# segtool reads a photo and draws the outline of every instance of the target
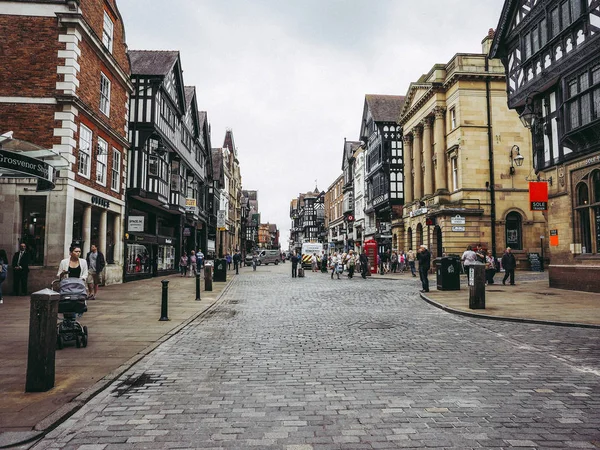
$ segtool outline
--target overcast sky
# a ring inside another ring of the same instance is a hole
[[[406,95],[409,84],[437,63],[446,63],[456,53],[481,52],[481,41],[498,22],[504,0],[169,0],[117,0],[125,25],[127,45],[134,50],[180,50],[185,84],[196,86],[199,109],[207,111],[212,128],[212,147],[222,147],[226,128],[232,128],[239,158],[244,189],[257,190],[262,222],[276,223],[281,231],[282,248],[287,248],[290,227],[289,202],[300,193],[314,190],[316,179],[319,190],[326,190],[340,173],[344,138],[358,140],[365,94]]]

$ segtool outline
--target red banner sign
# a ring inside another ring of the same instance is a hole
[[[548,211],[548,186],[547,182],[541,181],[543,182],[529,182],[529,188],[530,210],[533,211]]]

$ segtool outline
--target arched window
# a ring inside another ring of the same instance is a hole
[[[396,233],[393,234],[392,243],[392,247],[395,251],[396,250],[398,249],[398,237]]]
[[[522,250],[522,218],[518,212],[514,212],[514,211],[507,214],[505,227],[506,247],[510,247],[515,250]]]
[[[417,231],[417,243],[416,247],[418,248],[419,246],[423,244],[423,228],[422,224],[419,223],[417,226],[416,233]]]
[[[409,227],[407,231],[407,234],[406,251],[408,250],[413,249],[413,233],[412,228]]]
[[[593,172],[591,179],[592,187],[594,195],[593,200],[594,203],[599,203],[600,201],[600,170],[599,172],[598,170]]]
[[[589,195],[589,190],[588,185],[584,182],[577,185],[576,192],[576,206],[577,212],[576,216],[579,241],[581,244],[581,253],[591,253],[594,251],[592,246],[590,200]],[[592,178],[592,182],[596,175],[595,173]],[[598,207],[593,209],[597,211]]]

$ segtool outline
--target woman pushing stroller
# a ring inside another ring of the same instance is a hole
[[[72,244],[69,250],[70,256],[64,259],[60,262],[57,275],[59,279],[68,278],[81,278],[85,282],[88,276],[88,270],[87,261],[83,258],[81,258],[81,247]]]

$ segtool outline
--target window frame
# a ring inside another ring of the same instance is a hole
[[[115,192],[120,192],[120,182],[121,152],[117,148],[113,147],[113,154],[111,174],[111,190]]]
[[[505,222],[505,247],[509,247],[514,250],[523,250],[523,216],[517,211],[512,210],[506,215]],[[510,221],[516,223],[517,241],[513,242],[514,241],[509,242],[508,234],[509,230],[508,225]],[[512,217],[516,218],[513,221]]]
[[[454,107],[450,108],[450,130],[455,130],[457,127],[457,122],[456,109],[457,108]]]
[[[96,164],[95,179],[96,183],[102,186],[106,187],[107,177],[108,153],[109,146],[107,141],[99,136],[97,142]],[[99,176],[103,177],[100,180]],[[101,146],[103,147],[101,150]]]
[[[100,72],[100,96],[99,109],[106,117],[110,117],[111,90],[111,82],[109,78],[102,72]]]
[[[102,42],[106,49],[112,54],[113,50],[114,34],[114,23],[107,11],[104,11],[103,25]]]
[[[79,136],[79,144],[78,167],[78,174],[88,179],[90,178],[91,174],[91,158],[93,138],[93,133],[91,129],[84,125],[85,124],[80,123]],[[85,168],[86,168],[85,172],[82,172],[82,155],[86,155]],[[89,132],[89,141],[84,141],[82,130],[85,130],[86,133]],[[83,141],[88,144],[85,150],[82,145]]]

